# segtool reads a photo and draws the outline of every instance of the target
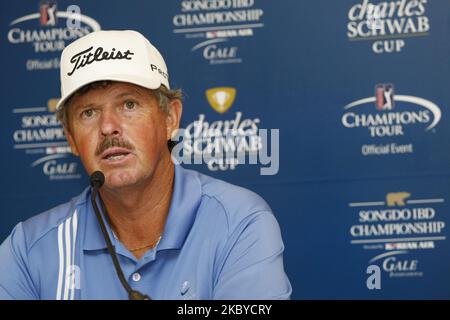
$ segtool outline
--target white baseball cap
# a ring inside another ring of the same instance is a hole
[[[99,31],[93,32],[73,42],[63,50],[61,57],[60,76],[61,80],[61,98],[57,104],[56,109],[63,107],[67,99],[79,89],[87,84],[97,81],[105,80],[120,81],[135,84],[150,89],[157,89],[162,84],[169,89],[168,72],[164,59],[156,48],[139,32],[128,30],[122,31]]]

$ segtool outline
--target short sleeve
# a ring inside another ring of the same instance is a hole
[[[22,223],[19,223],[13,230],[11,234],[0,246],[0,300],[18,299],[27,300],[38,299],[38,295],[28,270],[28,263],[25,236]]]
[[[284,246],[279,226],[273,214],[265,211],[252,214],[244,219],[229,237],[222,259],[222,267],[217,278],[217,282],[214,288],[214,299],[237,299],[250,300],[257,299],[264,300],[289,299],[292,291],[290,283],[284,270],[283,259]]]

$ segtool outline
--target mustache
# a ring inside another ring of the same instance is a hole
[[[114,137],[107,137],[98,145],[96,149],[95,154],[97,156],[101,155],[104,151],[112,147],[118,147],[127,149],[133,152],[134,148],[134,147],[131,143],[126,140],[122,138]]]

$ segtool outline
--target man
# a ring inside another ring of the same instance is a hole
[[[105,180],[96,203],[104,203],[102,214],[106,221],[106,232],[110,237],[126,282],[133,289],[154,299],[288,299],[292,289],[284,271],[282,255],[284,249],[278,225],[268,205],[254,193],[173,164],[168,143],[179,126],[182,110],[180,91],[170,90],[166,65],[158,50],[139,33],[132,31],[97,31],[72,43],[63,51],[61,59],[61,85],[62,97],[57,106],[57,115],[62,123],[72,152],[79,157],[89,175],[96,171],[104,172]],[[91,202],[91,188],[87,188],[83,193],[70,201],[17,225],[11,234],[0,247],[0,299],[127,299],[128,295],[118,278]]]

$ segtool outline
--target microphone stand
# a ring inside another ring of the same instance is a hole
[[[98,189],[103,185],[104,181],[104,176],[101,172],[97,171],[91,175],[91,184],[92,188],[91,201],[95,214],[100,225],[101,230],[105,240],[109,254],[111,257],[118,277],[122,285],[128,293],[129,300],[152,300],[149,296],[132,289],[128,283],[125,278],[116,254],[115,250],[113,246],[102,217],[99,210],[96,202],[96,198],[98,193]],[[108,214],[101,198],[99,194],[99,196],[103,211],[106,215]],[[98,178],[93,176],[99,172],[102,177]]]

